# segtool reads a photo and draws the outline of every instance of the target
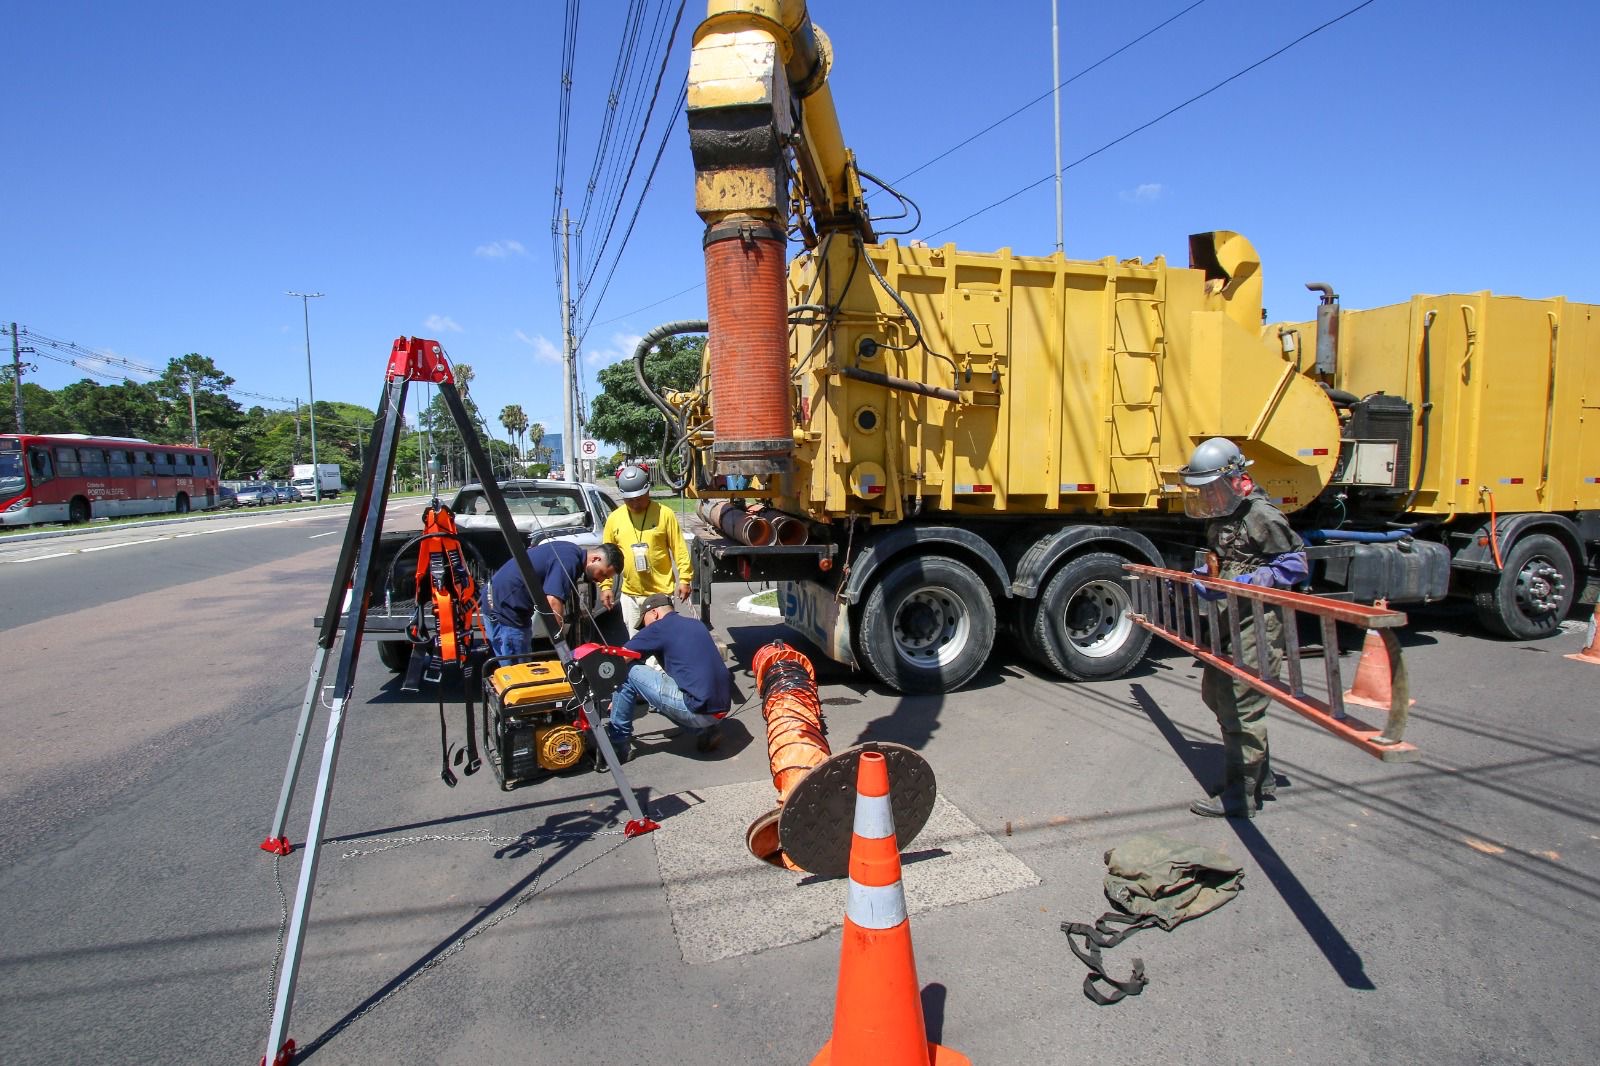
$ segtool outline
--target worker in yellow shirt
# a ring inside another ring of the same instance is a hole
[[[609,514],[602,536],[602,543],[616,544],[623,554],[623,564],[617,576],[621,579],[621,597],[616,596],[616,577],[605,582],[600,586],[601,606],[608,609],[620,598],[624,620],[631,634],[639,631],[644,600],[651,595],[672,593],[676,568],[676,591],[681,601],[689,598],[694,569],[675,512],[650,499],[650,475],[641,467],[630,465],[620,470],[616,484],[625,505]]]

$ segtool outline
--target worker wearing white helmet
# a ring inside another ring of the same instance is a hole
[[[1201,442],[1180,472],[1187,514],[1207,520],[1206,533],[1210,553],[1206,566],[1197,567],[1194,573],[1274,588],[1292,588],[1305,582],[1309,570],[1302,542],[1281,512],[1246,472],[1250,464],[1235,442],[1218,437]],[[1223,671],[1207,665],[1202,678],[1202,699],[1217,717],[1222,732],[1225,772],[1221,794],[1192,802],[1191,811],[1207,817],[1253,817],[1263,800],[1274,799],[1278,782],[1271,767],[1265,718],[1269,697]],[[1283,658],[1282,623],[1277,611],[1268,607],[1259,634],[1251,611],[1240,612],[1240,662],[1257,663],[1257,641],[1266,641],[1270,677],[1277,674]],[[1207,598],[1221,597],[1203,586],[1198,591]]]
[[[620,597],[615,579],[600,586],[601,606],[607,609],[620,599],[624,620],[631,634],[640,630],[643,603],[648,596],[676,592],[680,600],[687,600],[695,571],[674,510],[650,499],[650,472],[637,465],[626,465],[618,474],[617,487],[625,505],[609,515],[602,534],[602,543],[616,544],[625,558],[620,574]]]

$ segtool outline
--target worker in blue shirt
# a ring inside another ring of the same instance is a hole
[[[634,716],[639,702],[696,734],[698,752],[707,753],[716,750],[722,741],[720,720],[731,708],[732,677],[713,638],[702,623],[675,613],[670,594],[653,594],[643,601],[640,632],[624,646],[644,657],[658,656],[664,671],[636,662],[612,698],[608,733],[621,762],[629,761]],[[605,773],[609,768],[602,759],[595,768]]]
[[[531,651],[531,625],[533,613],[538,609],[558,630],[564,623],[566,597],[577,590],[578,582],[586,577],[595,582],[607,581],[616,575],[622,564],[621,550],[611,543],[589,548],[564,541],[552,541],[537,545],[529,551],[528,558],[545,598],[545,604],[538,607],[514,559],[507,562],[492,577],[490,583],[490,604],[484,613],[485,627],[494,656],[526,655]]]

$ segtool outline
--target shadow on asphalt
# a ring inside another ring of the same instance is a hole
[[[1358,990],[1373,990],[1377,988],[1365,971],[1362,957],[1347,940],[1258,828],[1254,820],[1228,818],[1224,820],[1237,836],[1346,986]],[[1208,779],[1220,779],[1221,773],[1207,773],[1201,769],[1202,749],[1211,749],[1220,755],[1221,745],[1200,744],[1187,739],[1143,686],[1134,684],[1129,687],[1134,700],[1189,770],[1203,790]]]
[[[545,874],[612,821],[619,811],[609,808],[598,811],[571,811],[550,816],[540,828],[526,832],[516,843],[498,851],[496,857],[513,854],[523,856],[546,847],[552,848],[538,865],[382,986],[302,1048],[295,1057],[298,1062],[308,1059],[352,1024],[464,942],[512,914],[524,902],[622,846],[628,838],[623,837],[547,885],[540,883]],[[614,808],[622,809],[620,798]]]

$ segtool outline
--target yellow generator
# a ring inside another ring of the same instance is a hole
[[[508,790],[547,774],[570,769],[580,762],[586,750],[582,706],[557,659],[549,658],[495,667],[492,659],[484,678],[484,746],[503,789]]]

